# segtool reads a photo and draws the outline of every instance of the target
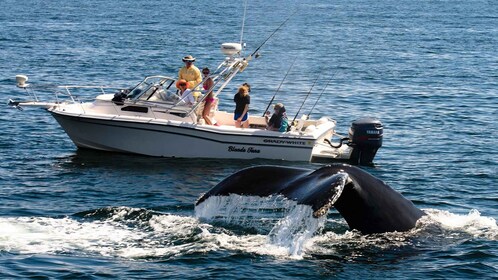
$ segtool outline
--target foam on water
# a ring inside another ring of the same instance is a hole
[[[425,250],[433,250],[435,246],[442,249],[450,248],[460,243],[465,242],[472,238],[494,241],[498,239],[498,227],[495,219],[481,216],[477,210],[472,210],[466,215],[455,214],[445,211],[433,209],[423,209],[427,214],[418,221],[416,227],[406,232],[392,232],[380,234],[363,235],[357,231],[349,231],[341,232],[327,231],[310,239],[304,249],[304,253],[312,255],[345,257],[349,261],[369,261],[376,258],[377,253],[383,254],[385,259],[394,261],[399,257]]]
[[[413,240],[436,234],[438,239],[466,239],[468,235],[489,240],[498,240],[498,227],[495,219],[481,216],[477,210],[472,210],[466,216],[439,210],[425,210],[428,214],[419,221],[416,228],[408,232],[398,232],[373,235],[362,235],[355,231],[337,232],[332,229],[323,230],[327,217],[313,218],[311,207],[277,197],[269,198],[233,196],[227,197],[212,197],[196,208],[196,217],[189,217],[167,214],[154,214],[149,217],[133,214],[150,212],[146,210],[123,207],[104,209],[110,211],[105,218],[98,220],[75,219],[68,217],[60,218],[38,217],[15,217],[0,218],[0,251],[22,254],[50,254],[97,255],[130,259],[157,258],[167,258],[193,254],[202,254],[213,251],[229,251],[286,258],[300,259],[309,254],[334,254],[338,248],[375,248],[379,249],[398,248],[408,245],[414,245]],[[216,225],[217,219],[244,227],[254,226],[259,221],[268,227],[265,233],[232,230],[228,227]],[[253,214],[243,219],[243,215],[249,208]],[[216,223],[204,223],[207,218]]]
[[[0,250],[23,253],[21,254],[38,253],[52,253],[52,254],[81,252],[88,253],[96,253],[105,256],[119,255],[118,251],[125,246],[143,238],[147,234],[142,232],[128,229],[123,225],[97,221],[88,223],[78,221],[68,218],[62,218],[58,219],[42,217],[21,217],[17,218],[0,218]]]
[[[225,229],[201,222],[194,217],[188,217],[166,214],[155,214],[149,218],[145,215],[135,215],[147,213],[147,210],[122,207],[104,208],[89,212],[84,219],[36,217],[0,218],[0,251],[23,254],[60,254],[83,255],[99,255],[107,257],[117,257],[131,259],[154,258],[166,258],[178,256],[224,250],[264,255],[272,255],[276,257],[288,257],[290,253],[289,248],[270,243],[267,235],[259,234],[237,234]],[[93,215],[101,220],[90,219]],[[293,248],[292,252],[301,252]]]
[[[438,224],[441,228],[455,232],[463,232],[468,234],[475,238],[483,238],[491,240],[498,240],[498,226],[496,221],[494,218],[490,217],[481,216],[481,213],[475,209],[471,209],[467,215],[454,214],[446,211],[431,209],[426,209],[425,211],[428,215],[421,218],[418,222],[419,225]]]

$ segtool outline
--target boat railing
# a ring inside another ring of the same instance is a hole
[[[90,86],[72,85],[66,85],[64,86],[57,86],[57,88],[54,92],[55,97],[56,101],[56,106],[59,106],[65,102],[73,103],[75,104],[79,104],[83,112],[86,113],[85,109],[83,105],[83,100],[80,98],[87,98],[89,99],[94,98],[94,90],[91,95],[86,96],[82,94],[74,94],[75,91],[82,90],[93,90],[98,89],[101,94],[107,94],[106,89],[120,90],[123,87],[101,86],[96,86],[88,85]]]
[[[31,103],[45,103],[41,98],[43,92],[47,93],[55,97],[55,104],[60,104],[64,102],[75,103],[80,103],[82,98],[87,98],[89,99],[95,97],[95,92],[93,91],[86,96],[83,94],[75,94],[74,91],[81,89],[98,89],[102,94],[106,94],[106,90],[119,90],[124,87],[113,86],[91,85],[82,86],[80,85],[56,85],[46,84],[42,85],[22,84],[18,84],[18,88],[23,88],[30,99],[32,99]]]
[[[166,87],[166,91],[173,85],[176,80],[173,78],[165,76],[151,76],[147,77],[141,82],[131,89],[128,98],[134,104],[139,104],[150,107],[162,109],[167,113],[169,113],[174,110],[180,116],[185,117],[197,111],[199,107],[204,102],[208,95],[207,93],[212,92],[215,98],[222,91],[238,72],[242,71],[247,65],[246,59],[230,57],[221,63],[211,76],[205,77],[197,84],[194,87],[191,94],[199,97],[196,102],[191,107],[187,107],[183,99],[177,95],[178,100],[172,102],[164,101],[150,101],[149,99],[155,93],[147,93],[153,86],[161,87],[168,81],[172,82]],[[213,79],[213,84],[210,89],[203,90],[202,86],[209,78]],[[134,91],[140,91],[135,96]],[[154,79],[158,79],[160,81],[154,81]],[[148,94],[148,96],[143,96]]]
[[[174,85],[177,80],[171,77],[161,75],[147,76],[143,80],[133,87],[127,88],[112,86],[101,86],[61,85],[57,86],[51,85],[34,86],[26,84],[27,77],[23,80],[18,81],[18,87],[24,88],[28,93],[36,102],[40,101],[34,89],[41,89],[43,90],[51,88],[53,93],[55,93],[55,104],[61,104],[66,102],[75,103],[82,103],[81,96],[74,94],[74,91],[82,89],[99,89],[102,94],[107,94],[106,90],[113,89],[114,93],[127,92],[126,96],[123,101],[127,103],[142,105],[163,110],[167,113],[174,111],[174,113],[184,117],[189,115],[196,111],[209,95],[206,93],[213,92],[214,98],[222,91],[238,72],[243,71],[248,64],[245,58],[231,56],[221,62],[212,75],[203,78],[194,88],[192,94],[198,96],[197,101],[193,106],[186,106],[178,92],[170,89]],[[164,88],[165,94],[177,97],[171,100],[149,100],[159,88]],[[208,78],[214,79],[212,87],[206,90],[202,90],[202,86]],[[82,110],[84,111],[83,105]]]
[[[238,73],[244,70],[247,65],[248,60],[244,58],[231,56],[221,62],[212,75],[203,78],[194,88],[192,94],[199,96],[196,103],[191,106],[186,106],[184,102],[177,92],[170,91],[170,87],[175,83],[176,79],[171,77],[159,75],[149,76],[132,88],[127,88],[115,86],[75,85],[33,85],[25,83],[28,78],[22,75],[18,81],[18,87],[23,88],[34,101],[30,103],[42,103],[39,98],[39,92],[50,91],[55,95],[55,102],[50,104],[57,106],[64,103],[69,103],[82,104],[86,98],[90,99],[95,97],[95,91],[92,95],[80,94],[79,90],[98,89],[101,94],[108,94],[111,89],[113,93],[128,92],[125,103],[129,103],[128,102],[161,109],[168,113],[172,111],[180,116],[185,117],[194,113],[205,100],[211,91],[216,98],[233,78]],[[163,87],[167,93],[173,93],[179,99],[170,101],[148,100],[154,93],[154,91],[148,92],[154,86]],[[206,90],[202,90],[202,86],[208,78],[214,79],[212,87]],[[85,111],[83,105],[81,110]]]
[[[59,96],[65,96],[75,103],[80,102],[80,96],[78,95],[73,94],[72,90],[79,89],[99,89],[102,94],[106,94],[105,89],[119,89],[117,88],[102,86],[58,86],[56,91],[54,92],[56,99],[57,102],[59,102]]]
[[[247,61],[242,58],[236,58],[230,57],[225,60],[219,65],[214,74],[207,77],[202,80],[195,88],[198,89],[208,78],[212,78],[214,83],[210,88],[205,90],[206,93],[213,92],[213,96],[217,97],[233,78],[238,73],[244,70],[247,65]],[[204,94],[198,101],[186,114],[188,115],[196,111],[203,101],[207,98],[208,94]]]

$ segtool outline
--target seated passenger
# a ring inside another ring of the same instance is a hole
[[[192,90],[188,89],[188,84],[186,80],[181,79],[180,81],[179,79],[176,85],[177,87],[180,91],[180,101],[185,103],[188,106],[193,106],[195,102],[195,99],[192,93]]]
[[[267,125],[266,129],[269,130],[275,131],[286,132],[288,127],[288,120],[285,112],[286,112],[284,105],[281,103],[279,103],[274,106],[274,112],[270,119],[270,116],[269,118],[270,112],[268,111],[266,112],[265,119]]]

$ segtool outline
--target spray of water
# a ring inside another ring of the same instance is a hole
[[[243,196],[232,194],[228,196],[213,196],[209,198],[204,202],[196,207],[196,217],[203,220],[240,225],[258,230],[262,234],[267,234],[266,238],[268,245],[277,246],[286,251],[287,254],[295,257],[303,255],[303,249],[307,241],[324,225],[325,217],[318,218],[313,218],[313,211],[311,207],[307,205],[301,205],[280,195],[267,197]]]
[[[279,221],[271,231],[269,235],[269,240],[271,244],[275,244],[288,249],[289,255],[296,256],[302,256],[306,244],[313,236],[317,232],[322,228],[326,220],[325,216],[321,216],[320,218],[313,218],[313,212],[310,206],[304,205],[296,205],[289,213],[286,217]]]

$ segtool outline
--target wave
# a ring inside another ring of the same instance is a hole
[[[67,217],[0,217],[0,251],[19,254],[52,254],[97,255],[107,257],[133,259],[165,259],[214,252],[265,255],[281,258],[301,259],[308,256],[323,258],[346,255],[358,261],[370,254],[384,253],[399,250],[415,252],[438,246],[452,246],[473,238],[494,241],[498,240],[498,227],[495,219],[483,216],[475,209],[464,215],[454,214],[446,211],[431,209],[425,210],[428,215],[424,216],[410,232],[362,235],[358,232],[346,230],[345,221],[323,217],[319,219],[312,218],[312,211],[310,207],[289,202],[278,203],[282,198],[273,198],[273,201],[264,201],[261,208],[254,207],[242,210],[224,200],[219,203],[224,207],[214,207],[212,203],[209,209],[196,209],[196,216],[182,216],[151,211],[146,209],[123,207],[109,207],[81,212]],[[246,205],[256,206],[257,199],[253,197],[246,200]],[[227,196],[228,200],[242,204],[240,198]],[[244,217],[235,213],[246,213],[251,210],[254,214]],[[264,229],[250,229],[262,224]],[[357,250],[363,250],[361,257],[356,254]],[[231,212],[222,212],[228,208]],[[269,205],[274,205],[273,211]]]

